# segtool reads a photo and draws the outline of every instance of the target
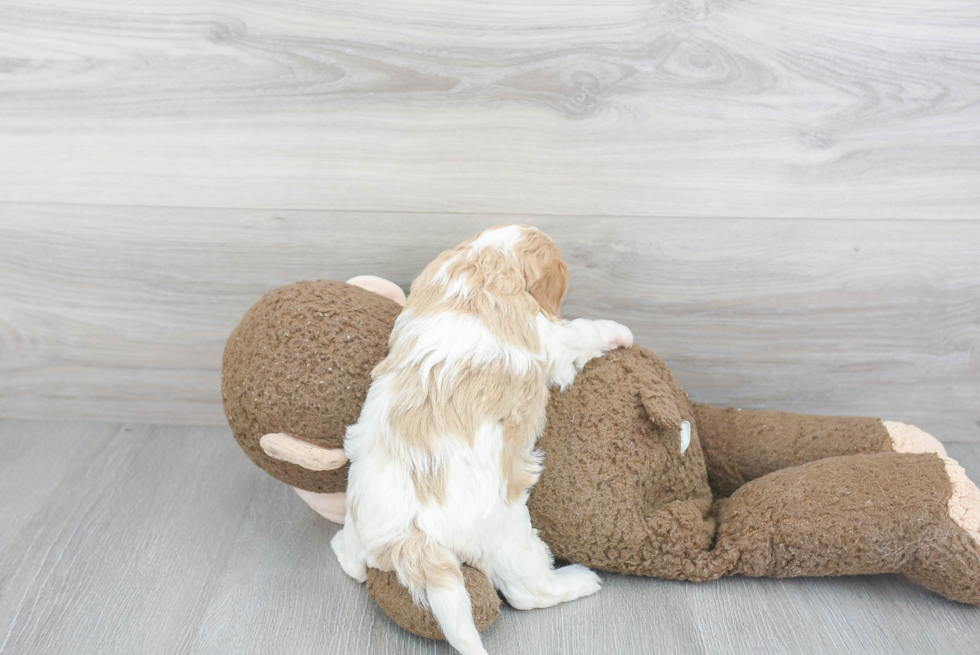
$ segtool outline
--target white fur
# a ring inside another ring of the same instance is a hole
[[[508,254],[513,253],[514,246],[522,239],[525,233],[530,228],[520,225],[508,225],[492,229],[483,231],[475,241],[469,246],[474,250],[479,250],[489,247],[495,247]]]
[[[574,565],[554,570],[550,552],[531,525],[525,496],[518,502],[509,502],[500,464],[503,443],[501,423],[494,421],[483,424],[470,442],[434,435],[435,449],[418,452],[395,434],[386,420],[393,402],[392,373],[380,374],[371,385],[358,422],[348,428],[344,448],[351,463],[348,481],[348,514],[345,526],[331,542],[344,571],[359,581],[365,581],[367,567],[378,567],[377,555],[415,529],[422,532],[438,551],[483,571],[513,607],[523,609],[545,607],[591,594],[599,590],[600,579],[585,567]],[[610,321],[556,321],[539,313],[534,321],[542,345],[541,352],[526,352],[501,343],[476,317],[447,313],[416,319],[409,309],[398,318],[399,339],[414,340],[411,362],[421,363],[423,379],[428,379],[432,365],[443,363],[443,374],[435,384],[452,385],[462,362],[503,362],[518,374],[539,366],[547,375],[549,387],[567,388],[586,361],[614,347],[632,345],[630,330]],[[438,587],[427,586],[417,600],[429,605],[451,645],[465,655],[485,653],[471,615],[469,596],[461,583]],[[411,475],[412,469],[441,468],[445,475],[446,501],[423,503],[417,498]],[[511,248],[516,238],[507,227],[475,241],[481,247]],[[452,281],[454,292],[467,293],[465,280]]]

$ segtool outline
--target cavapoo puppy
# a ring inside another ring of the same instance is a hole
[[[568,270],[552,240],[536,228],[512,225],[486,230],[432,261],[413,283],[407,305],[397,319],[390,338],[388,355],[372,372],[372,381],[359,420],[347,429],[344,448],[350,461],[346,524],[331,543],[344,570],[358,581],[366,580],[366,567],[394,571],[418,603],[428,603],[449,643],[465,655],[484,654],[459,566],[464,562],[484,572],[512,607],[523,609],[547,607],[597,592],[600,578],[580,564],[554,569],[550,552],[531,525],[525,501],[542,468],[535,444],[545,425],[549,387],[567,388],[586,362],[610,349],[632,345],[632,333],[613,321],[561,320],[559,313],[568,282]]]

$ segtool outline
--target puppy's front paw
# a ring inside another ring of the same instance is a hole
[[[594,324],[598,332],[602,345],[604,351],[622,347],[631,347],[633,344],[633,335],[629,328],[617,322],[609,320],[595,320]]]

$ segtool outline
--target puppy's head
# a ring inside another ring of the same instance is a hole
[[[567,290],[569,278],[567,266],[562,259],[560,252],[552,240],[538,229],[525,226],[521,240],[515,244],[514,250],[523,272],[527,292],[536,300],[545,314],[553,318],[559,318],[562,301]]]
[[[568,286],[568,270],[558,249],[549,237],[536,228],[523,225],[501,225],[483,231],[453,249],[440,254],[413,283],[407,306],[415,313],[440,309],[466,307],[478,313],[485,313],[485,308],[469,307],[488,294],[501,298],[519,294],[528,294],[540,310],[552,318],[559,318],[561,305]],[[470,296],[469,289],[480,288],[483,293]]]

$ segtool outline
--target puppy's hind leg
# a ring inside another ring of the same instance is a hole
[[[510,605],[517,609],[530,609],[548,607],[596,593],[600,589],[601,581],[597,575],[586,567],[574,564],[555,570],[549,549],[532,528],[526,505],[512,506],[508,519],[510,524],[498,532],[489,553],[489,576],[495,587],[501,591]]]
[[[488,655],[482,643],[472,615],[472,607],[469,594],[466,589],[458,559],[447,549],[430,541],[421,531],[417,531],[391,549],[391,563],[401,583],[408,588],[417,602],[424,596],[447,641],[463,655]]]
[[[348,521],[346,526],[337,532],[331,542],[331,546],[343,570],[350,576],[359,582],[365,582],[367,577],[366,572],[367,555],[352,523]]]

